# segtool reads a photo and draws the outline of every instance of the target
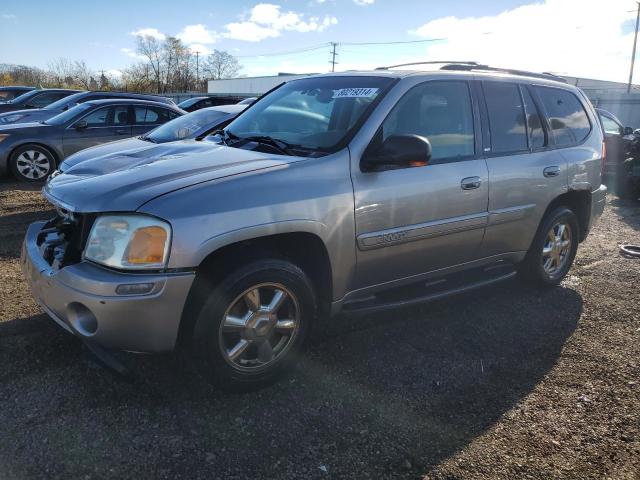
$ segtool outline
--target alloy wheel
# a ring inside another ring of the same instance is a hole
[[[300,322],[300,309],[298,300],[293,293],[281,284],[273,283],[263,283],[249,288],[235,298],[225,313],[219,329],[219,345],[224,358],[235,369],[247,372],[262,370],[272,365],[289,350],[298,331]]]
[[[28,179],[33,180],[38,180],[46,177],[50,172],[52,164],[51,158],[43,152],[35,150],[25,150],[16,158],[16,168],[19,174]]]
[[[542,261],[544,269],[548,276],[553,276],[563,269],[567,262],[570,254],[572,238],[571,237],[571,229],[569,225],[565,223],[559,222],[552,227],[547,234],[542,252]]]

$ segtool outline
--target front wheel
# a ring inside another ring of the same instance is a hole
[[[45,148],[37,145],[26,145],[16,149],[12,154],[10,160],[10,168],[15,178],[20,181],[27,182],[35,182],[44,180],[55,170],[55,159],[51,152]]]
[[[549,286],[558,285],[567,274],[574,260],[577,251],[579,236],[578,220],[573,211],[565,207],[559,207],[547,214],[543,220],[538,230],[525,259],[520,267],[520,273],[525,279],[542,286]]]
[[[257,260],[237,269],[214,287],[199,309],[192,337],[193,357],[199,369],[207,379],[227,389],[238,390],[255,389],[271,382],[291,367],[300,350],[315,315],[316,305],[312,284],[303,271],[288,261],[276,259]]]

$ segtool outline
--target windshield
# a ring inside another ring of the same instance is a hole
[[[329,152],[342,148],[341,144],[354,132],[360,121],[366,117],[373,102],[382,95],[393,79],[382,77],[352,76],[334,76],[308,78],[289,82],[256,102],[252,107],[230,124],[226,130],[231,137],[270,137],[293,146],[307,150]]]
[[[217,122],[230,114],[221,111],[209,109],[204,109],[181,116],[158,127],[143,137],[157,143],[162,143],[191,138],[198,132],[204,128],[210,127],[213,128]]]
[[[73,94],[58,100],[44,107],[45,110],[59,110],[63,109],[66,105],[73,105],[77,103],[85,96],[84,92]]]
[[[73,107],[68,110],[61,113],[43,122],[48,125],[62,125],[73,119],[80,114],[85,111],[91,108],[93,106],[89,103],[83,103]]]
[[[6,103],[16,104],[23,103],[35,95],[40,91],[37,90],[31,90],[31,91],[24,93],[21,95],[17,96],[11,100],[10,100]]]
[[[191,98],[183,101],[178,104],[178,107],[183,108],[187,108],[193,105],[202,99],[202,97],[194,97],[196,98]]]

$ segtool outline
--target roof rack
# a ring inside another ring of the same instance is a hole
[[[521,70],[493,67],[476,62],[470,61],[427,61],[425,62],[416,62],[376,68],[376,70],[383,70],[400,67],[409,66],[431,64],[444,64],[439,70],[464,71],[481,71],[501,73],[505,73],[513,75],[545,79],[568,83],[566,79],[552,73],[546,72],[539,73]]]

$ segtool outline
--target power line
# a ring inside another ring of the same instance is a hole
[[[425,43],[432,42],[448,40],[447,38],[431,38],[429,39],[402,41],[376,42],[340,42],[339,45],[350,45],[354,46],[359,45],[383,45],[406,44]]]
[[[261,54],[247,55],[236,55],[235,58],[247,58],[266,57],[279,56],[300,53],[327,48],[332,43],[325,43],[320,45],[294,50],[279,52],[273,52]]]

